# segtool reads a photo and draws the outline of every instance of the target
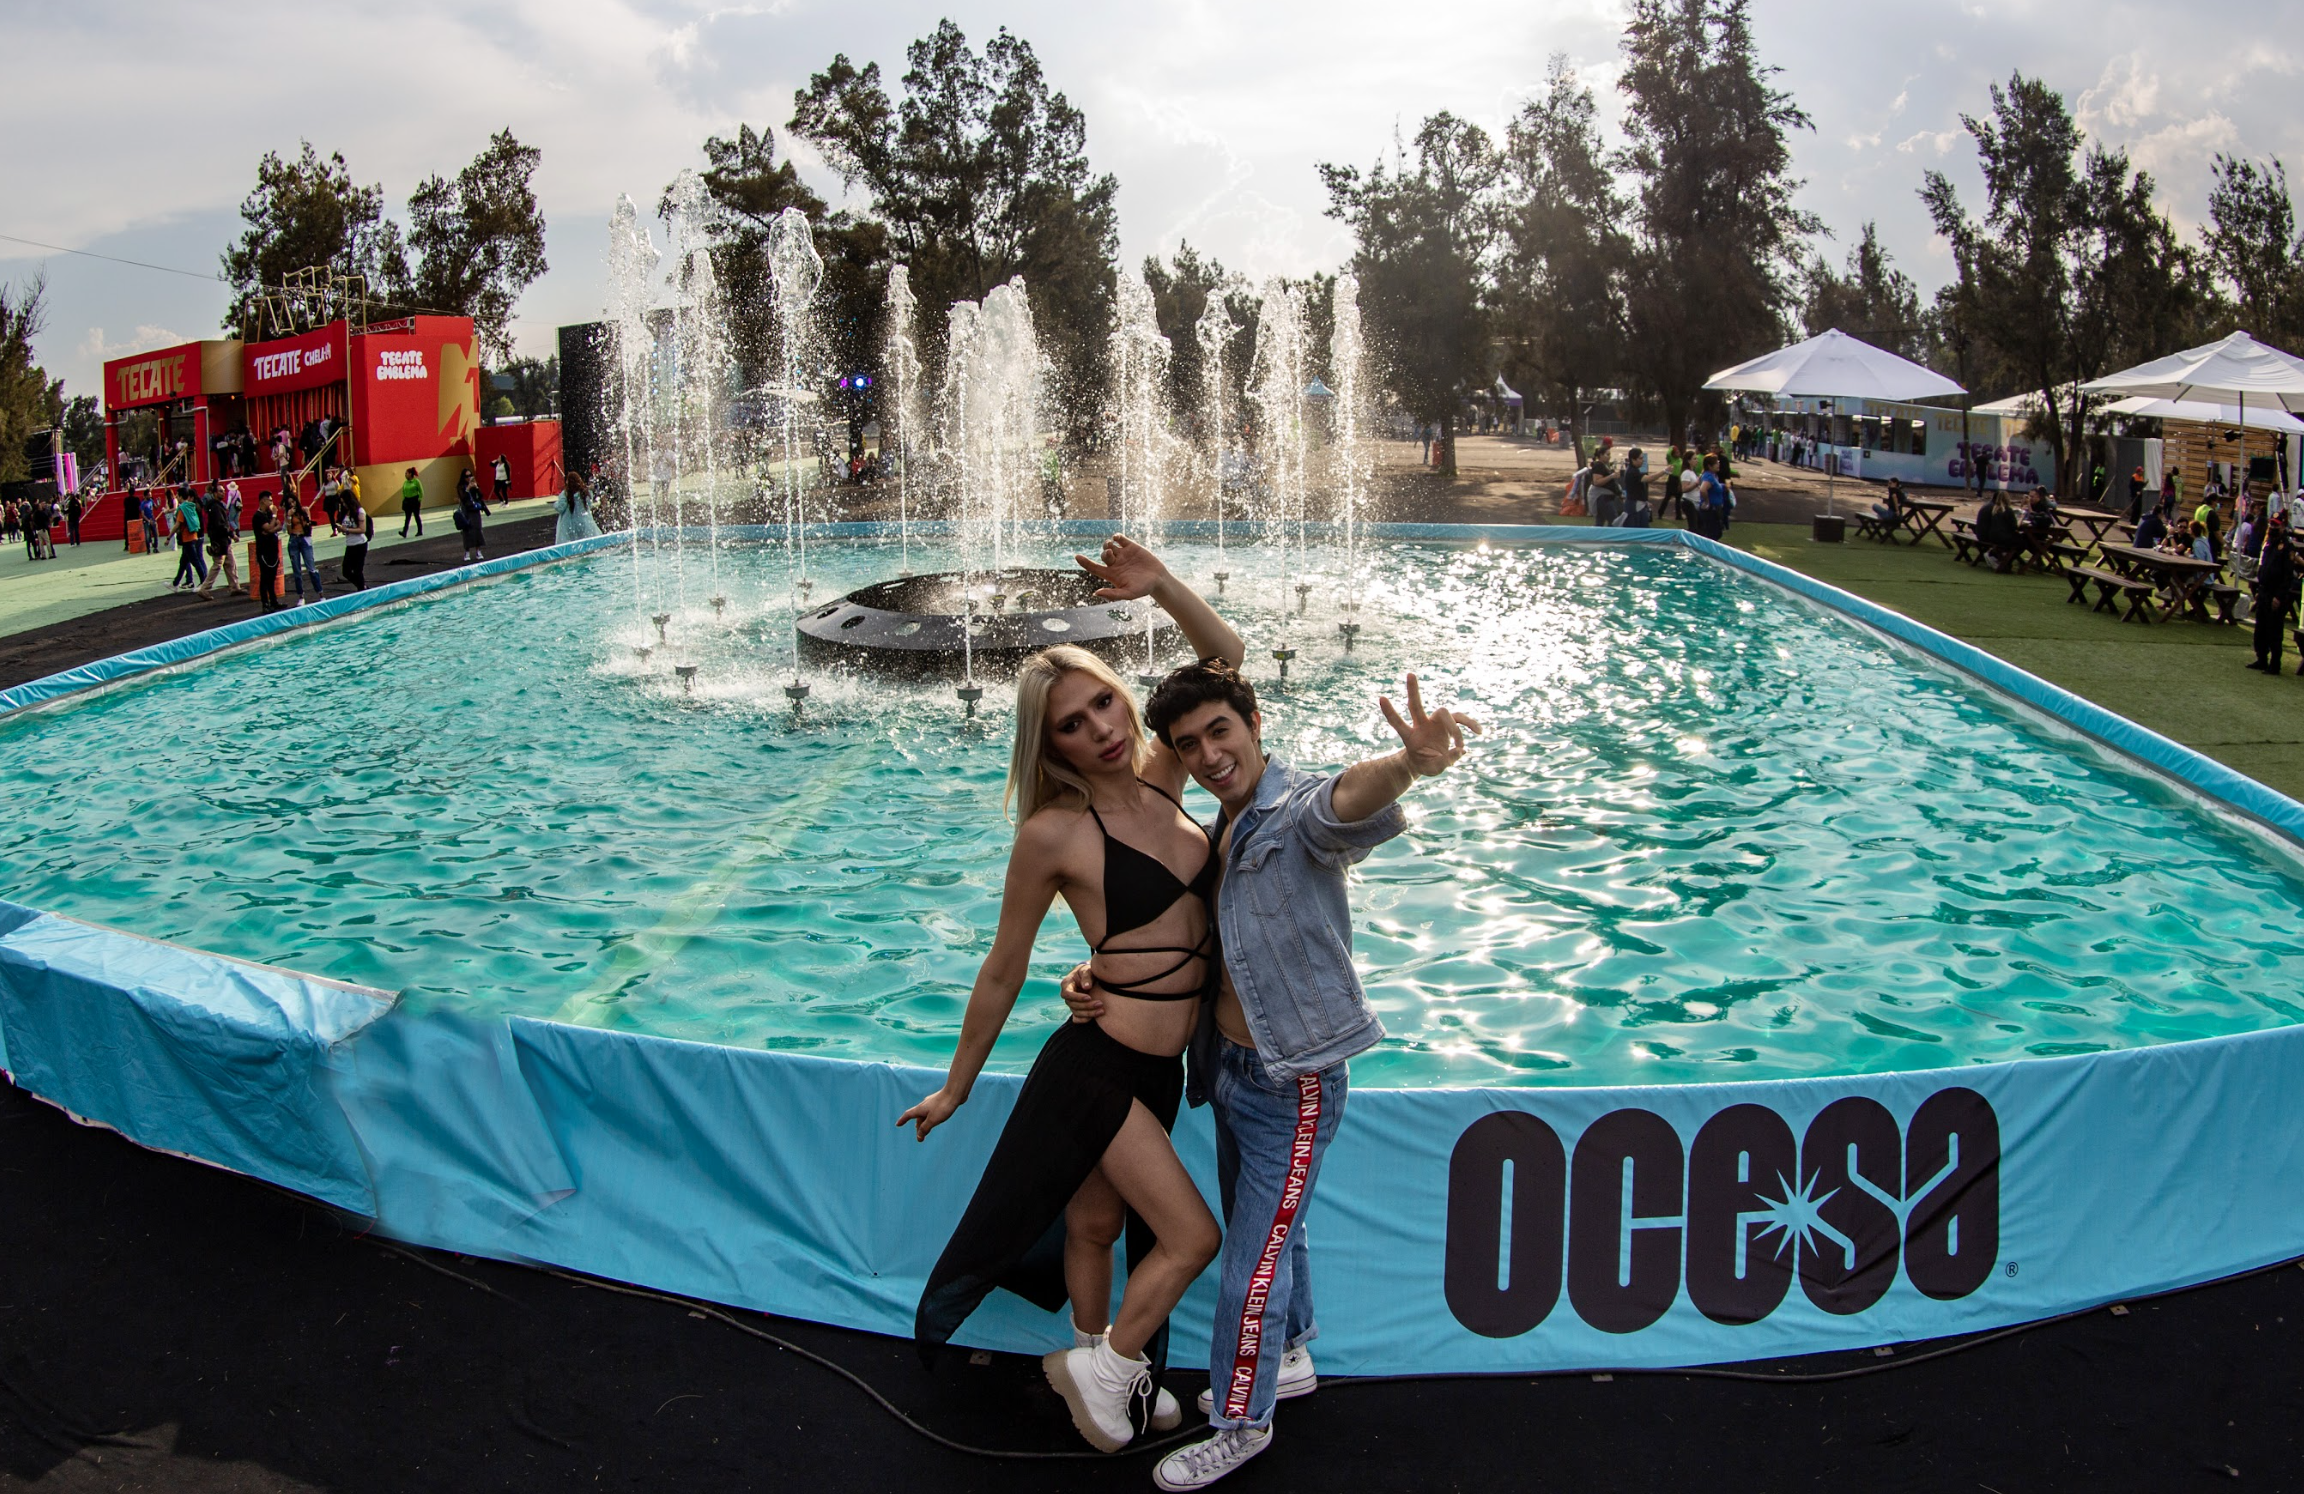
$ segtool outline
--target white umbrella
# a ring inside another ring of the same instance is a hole
[[[2241,427],[2248,427],[2247,408],[2252,396],[2261,408],[2272,407],[2291,413],[2304,412],[2304,359],[2257,341],[2245,331],[2235,331],[2219,341],[2158,359],[2081,385],[2088,391],[2188,402],[2235,400]]]
[[[1794,398],[1912,401],[1965,394],[1961,385],[1923,366],[1833,329],[1820,335],[1717,373],[1702,386],[1707,390],[1747,392]],[[1835,472],[1828,472],[1828,513],[1833,509]]]
[[[2281,409],[2260,407],[2252,411],[2234,403],[2165,399],[2136,396],[2115,401],[2105,407],[2106,413],[2135,418],[2173,419],[2220,426],[2243,426],[2249,429],[2287,434],[2304,433],[2304,420]]]

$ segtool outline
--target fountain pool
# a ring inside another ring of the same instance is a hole
[[[2304,870],[2286,846],[1965,677],[1766,583],[1680,547],[1567,548],[1387,541],[1358,578],[1322,577],[1304,614],[1262,547],[1231,545],[1228,599],[1267,693],[1273,749],[1325,769],[1387,748],[1374,700],[1410,668],[1492,726],[1464,770],[1411,794],[1412,829],[1358,872],[1358,958],[1391,1037],[1354,1068],[1362,1086],[1629,1084],[1887,1071],[2124,1048],[2280,1025],[2304,1014]],[[729,609],[681,614],[646,661],[625,646],[625,555],[528,570],[0,724],[0,745],[39,811],[0,824],[0,885],[16,900],[235,956],[405,992],[414,1004],[837,1057],[941,1065],[994,925],[1009,834],[999,803],[1010,721],[1002,687],[965,723],[949,691],[823,674],[797,724],[781,691],[783,549],[757,540],[719,553]],[[1050,987],[1083,949],[1060,908],[995,1064],[1020,1072],[1058,1011]],[[821,540],[810,551],[820,586],[838,593],[890,569],[884,543]],[[1348,655],[1334,636],[1342,597],[1373,621]],[[1285,637],[1301,649],[1285,689],[1274,687],[1265,646]],[[1180,574],[1212,570],[1213,545],[1171,547]]]
[[[1348,1374],[1684,1364],[1843,1348],[1996,1326],[2238,1271],[2292,1254],[2304,1233],[2304,1135],[2288,1098],[2304,1080],[2304,938],[2294,932],[2304,807],[1894,615],[1692,536],[1367,527],[1343,549],[1202,540],[1189,529],[1162,549],[1189,578],[1224,567],[1279,753],[1329,767],[1387,747],[1372,698],[1411,667],[1493,727],[1458,771],[1413,792],[1410,830],[1356,872],[1357,954],[1390,1037],[1354,1063],[1352,1105],[1309,1215],[1324,1317],[1322,1370]],[[899,1333],[1056,1006],[1052,984],[1081,951],[1061,911],[976,1100],[924,1147],[892,1126],[940,1072],[992,923],[1009,831],[997,812],[1009,719],[997,685],[970,720],[946,683],[911,685],[814,669],[794,709],[792,559],[783,531],[722,525],[708,557],[614,536],[326,603],[316,616],[268,618],[1,695],[0,735],[25,809],[0,834],[0,1062],[28,1090],[135,1138],[327,1198],[402,1240],[570,1267],[761,1309]],[[936,524],[813,533],[807,563],[828,596],[919,568],[970,569]],[[1038,1351],[1062,1323],[1000,1296],[969,1321],[964,1343]],[[1045,566],[1093,536],[1024,525],[1005,559]],[[703,559],[724,605],[677,604],[677,566]],[[1213,1175],[1205,1112],[1187,1112],[1176,1136],[1188,1166]],[[1206,1340],[1206,1293],[1178,1311],[1180,1361]]]

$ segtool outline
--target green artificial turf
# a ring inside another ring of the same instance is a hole
[[[1950,550],[1932,540],[1917,547],[1854,539],[1839,545],[1816,543],[1803,525],[1750,523],[1732,526],[1728,539],[1741,549],[1830,583],[1961,639],[2222,762],[2289,796],[2304,800],[2304,686],[2292,647],[2279,679],[2243,667],[2253,657],[2248,629],[2185,621],[2148,625],[2128,623],[2068,602],[2069,586],[2058,576],[2000,574],[1957,562]]]

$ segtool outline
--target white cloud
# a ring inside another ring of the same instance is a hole
[[[110,340],[103,327],[90,326],[76,350],[84,360],[99,365],[108,360],[146,349],[184,343],[192,338],[168,328],[141,322],[129,336],[117,341]]]

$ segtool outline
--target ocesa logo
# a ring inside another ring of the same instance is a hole
[[[1547,1320],[1565,1287],[1576,1316],[1596,1330],[1626,1334],[1648,1327],[1672,1307],[1684,1282],[1694,1308],[1723,1325],[1757,1322],[1783,1302],[1796,1275],[1807,1299],[1829,1314],[1858,1314],[1880,1300],[1901,1270],[1927,1297],[1950,1301],[1973,1293],[1992,1271],[1999,1249],[1999,1129],[1996,1114],[1980,1093],[1958,1086],[1933,1093],[1902,1127],[1884,1105],[1862,1096],[1840,1099],[1817,1113],[1797,1142],[1789,1123],[1765,1105],[1739,1103],[1710,1116],[1685,1149],[1672,1125],[1651,1111],[1621,1108],[1594,1121],[1576,1140],[1572,1161],[1554,1129],[1535,1115],[1511,1110],[1483,1116],[1461,1134],[1450,1158],[1444,1286],[1451,1313],[1469,1331],[1497,1339],[1525,1334]]]

